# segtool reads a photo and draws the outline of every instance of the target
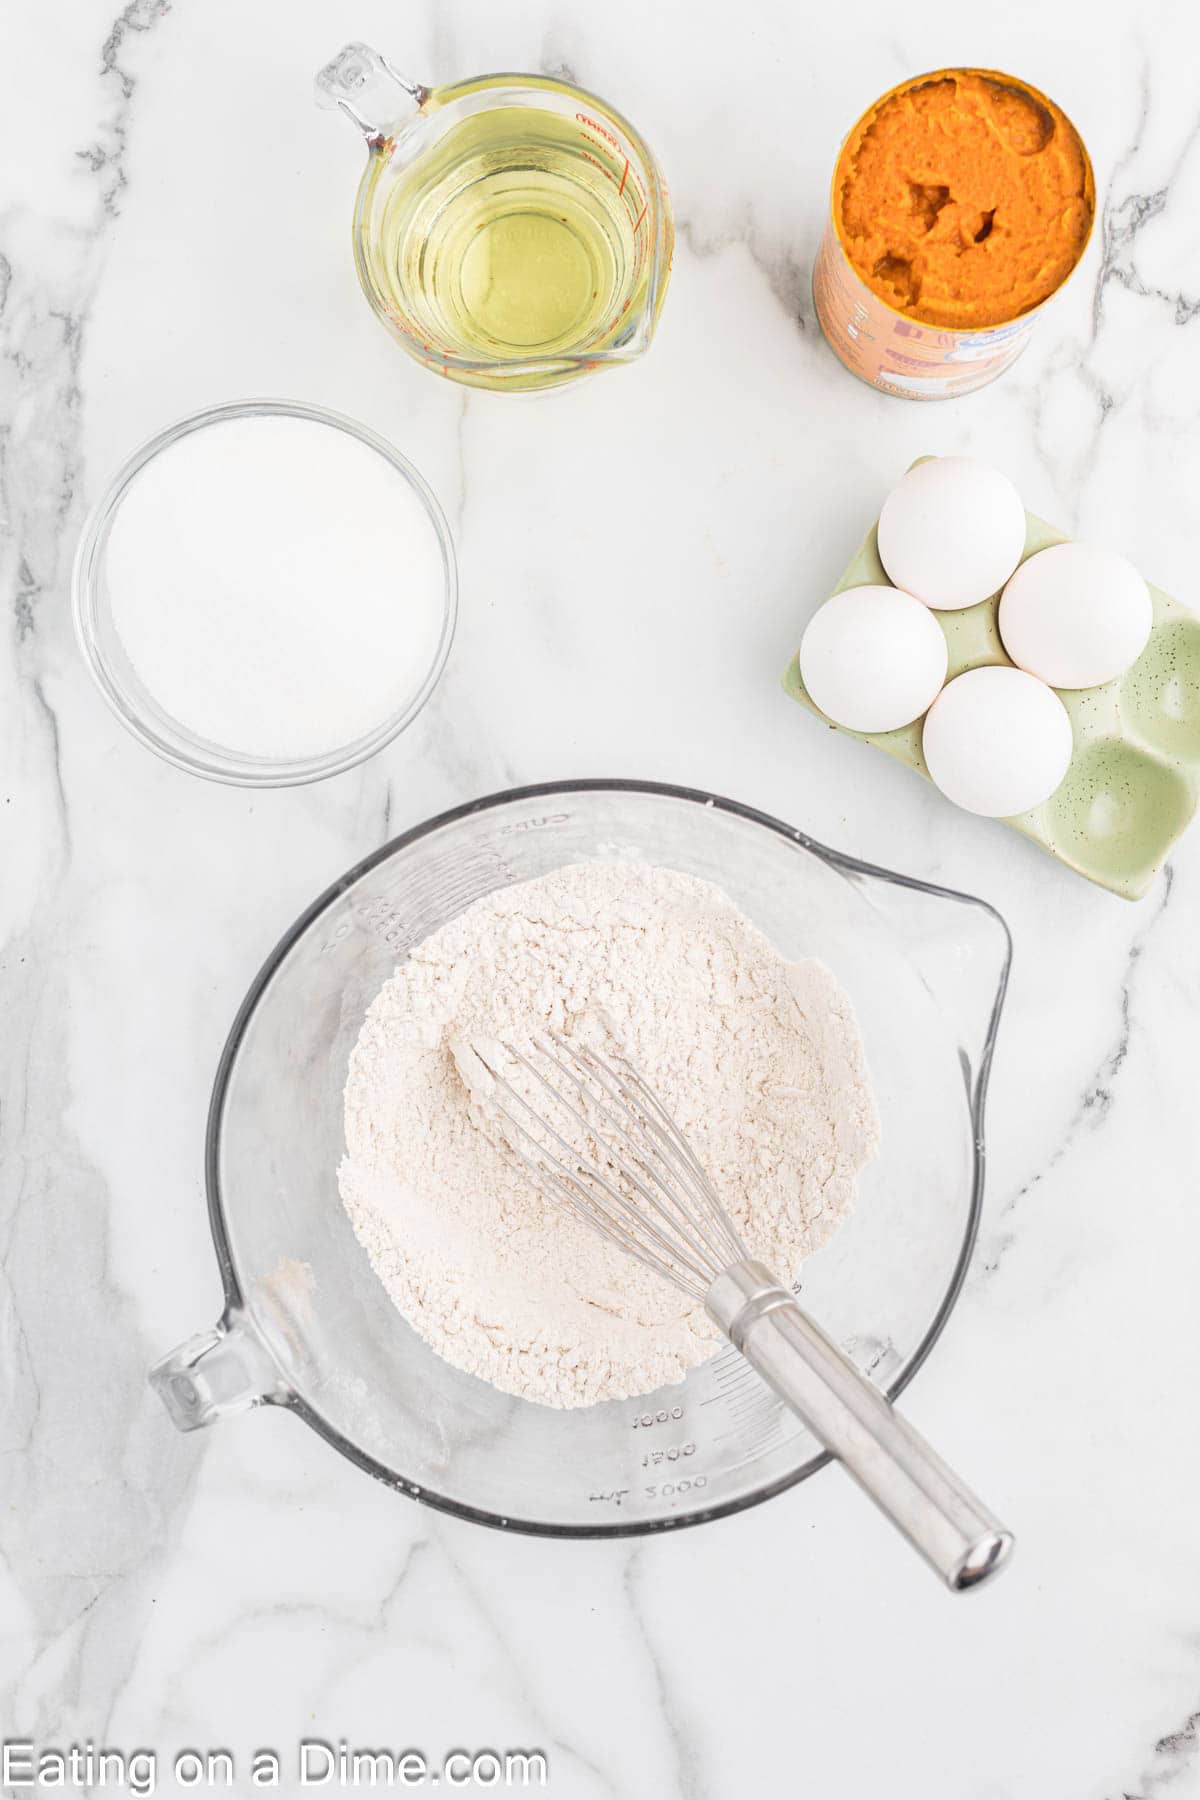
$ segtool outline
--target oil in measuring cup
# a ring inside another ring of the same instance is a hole
[[[360,281],[374,309],[407,350],[442,375],[478,386],[515,389],[551,386],[610,363],[635,359],[649,346],[667,284],[674,236],[663,176],[646,144],[621,116],[584,90],[541,76],[490,76],[435,90],[403,77],[368,46],[349,44],[317,78],[318,96],[350,117],[366,137],[371,156],[359,190],[354,236]]]
[[[380,260],[397,306],[407,308],[429,336],[470,358],[503,360],[583,351],[608,335],[635,293],[646,258],[645,214],[639,220],[610,176],[590,152],[576,120],[529,108],[511,107],[476,115],[453,128],[439,146],[392,186],[380,221]]]

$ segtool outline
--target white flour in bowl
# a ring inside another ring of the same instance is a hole
[[[352,1054],[345,1094],[346,1154],[339,1171],[340,1192],[356,1232],[395,1304],[416,1330],[450,1363],[524,1399],[565,1407],[643,1394],[678,1380],[717,1348],[717,1333],[698,1305],[580,1221],[539,1198],[518,1166],[476,1124],[450,1046],[466,1039],[500,1039],[542,1028],[571,1031],[599,1014],[689,1139],[754,1254],[788,1282],[851,1208],[858,1171],[874,1153],[878,1124],[849,1000],[827,969],[814,960],[789,965],[719,889],[678,872],[636,864],[587,864],[494,892],[427,939],[376,995]]]

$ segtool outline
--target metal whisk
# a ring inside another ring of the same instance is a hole
[[[1004,1564],[1014,1539],[762,1264],[751,1258],[696,1155],[654,1092],[619,1054],[602,1055],[559,1033],[535,1037],[527,1051],[510,1046],[473,1044],[469,1052],[487,1074],[485,1100],[503,1118],[505,1143],[546,1197],[574,1211],[605,1237],[698,1300],[730,1341],[835,1457],[953,1590],[976,1586]]]

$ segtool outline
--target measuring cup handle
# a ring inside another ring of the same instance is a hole
[[[194,1336],[157,1362],[147,1376],[177,1428],[188,1432],[257,1405],[284,1400],[287,1395],[272,1359],[243,1315],[230,1308],[214,1328]]]
[[[430,89],[401,75],[375,50],[359,41],[345,45],[315,77],[315,96],[319,106],[340,109],[359,129],[373,148],[383,147],[395,127],[424,103]]]
[[[896,1413],[886,1398],[805,1312],[763,1265],[749,1261],[725,1270],[709,1292],[706,1309],[742,1354],[814,1433],[951,1589],[960,1591],[983,1582],[1008,1560],[1013,1536],[944,1463],[911,1425]]]

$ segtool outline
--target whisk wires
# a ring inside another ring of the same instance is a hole
[[[527,1052],[510,1045],[472,1045],[472,1051],[492,1079],[488,1098],[506,1123],[508,1147],[546,1198],[570,1208],[610,1241],[701,1301],[721,1272],[747,1254],[701,1163],[653,1090],[619,1054],[605,1056],[556,1032],[534,1037]]]

